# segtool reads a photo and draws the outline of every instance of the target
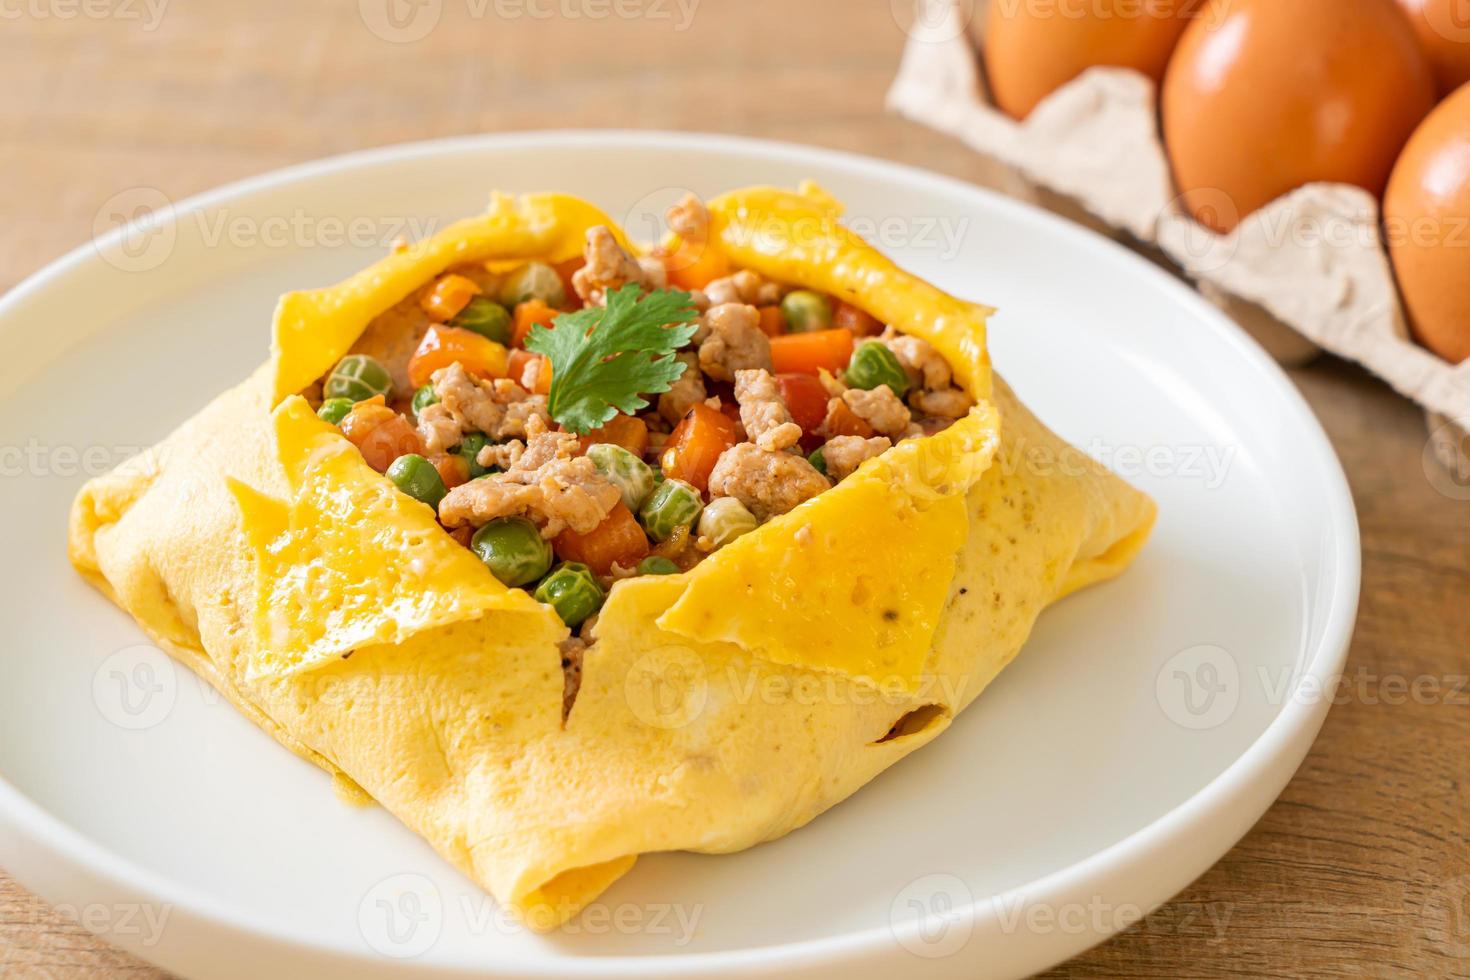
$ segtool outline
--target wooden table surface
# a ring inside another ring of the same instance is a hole
[[[155,186],[174,200],[229,180],[312,158],[387,143],[461,134],[555,127],[627,127],[730,132],[837,147],[915,164],[981,183],[995,183],[995,170],[955,143],[883,112],[881,100],[905,38],[887,0],[500,0],[419,0],[443,17],[421,41],[385,41],[367,28],[362,10],[381,13],[385,0],[90,0],[27,0],[0,4],[0,283],[4,289],[89,237],[102,202],[126,187]],[[1056,977],[1141,976],[1470,975],[1470,683],[1470,502],[1436,490],[1421,461],[1427,433],[1422,415],[1368,375],[1327,359],[1292,373],[1331,435],[1350,477],[1363,532],[1363,600],[1346,689],[1299,774],[1256,828],[1210,872],[1142,923],[1055,972]],[[162,976],[156,970],[95,938],[0,874],[0,976]],[[1437,696],[1403,699],[1397,683],[1436,682]]]

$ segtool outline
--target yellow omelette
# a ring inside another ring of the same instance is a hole
[[[171,654],[201,675],[286,747],[363,790],[536,929],[558,927],[651,851],[736,852],[798,828],[943,731],[1019,651],[1040,611],[1070,591],[1120,573],[1143,545],[1156,514],[1152,501],[1100,466],[1035,466],[1032,461],[1081,458],[1034,418],[989,367],[985,307],[954,298],[902,270],[836,222],[841,206],[811,185],[795,192],[755,187],[711,201],[712,243],[745,269],[845,299],[942,352],[977,406],[940,434],[904,440],[832,488],[730,544],[683,574],[626,579],[612,586],[583,659],[580,691],[564,719],[560,644],[570,632],[554,612],[521,589],[507,587],[437,523],[434,510],[399,491],[300,396],[354,345],[371,321],[448,269],[468,262],[561,261],[578,255],[589,227],[613,223],[589,203],[557,193],[494,197],[486,214],[458,223],[330,288],[286,295],[278,307],[271,360],[148,452],[84,487],[73,507],[68,546],[73,564]]]

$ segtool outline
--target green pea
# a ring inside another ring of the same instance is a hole
[[[513,309],[516,305],[531,299],[540,299],[556,309],[562,307],[566,300],[564,287],[560,277],[552,267],[542,262],[529,262],[509,273],[503,281],[499,293],[499,300],[505,307]]]
[[[496,518],[480,528],[471,539],[471,549],[500,581],[510,587],[519,587],[535,581],[545,575],[553,560],[552,546],[541,535],[539,530],[530,520],[520,517]]]
[[[541,581],[534,593],[534,598],[541,602],[551,605],[565,624],[574,629],[600,609],[605,599],[605,592],[587,565],[573,562],[563,562]]]
[[[760,523],[741,502],[731,497],[721,497],[714,500],[704,508],[698,523],[698,533],[701,538],[707,538],[718,550],[741,536],[755,530]]]
[[[512,316],[506,308],[493,300],[482,297],[475,297],[451,322],[451,326],[470,330],[503,345],[509,345],[512,335]]]
[[[416,420],[427,406],[440,403],[440,398],[431,384],[426,384],[416,390],[411,403],[412,411]]]
[[[666,541],[679,526],[693,526],[698,520],[703,508],[700,493],[692,486],[682,481],[670,478],[657,486],[644,502],[639,512],[640,521],[650,537],[657,541]]]
[[[831,303],[825,295],[809,290],[794,290],[786,295],[781,301],[780,308],[790,331],[800,333],[827,329],[832,326],[833,314]]]
[[[599,472],[620,490],[624,504],[636,514],[654,488],[655,482],[652,468],[634,454],[620,446],[609,443],[600,443],[590,446],[586,453]]]
[[[339,425],[342,421],[351,411],[355,403],[349,398],[338,397],[326,399],[319,408],[317,413],[320,418],[333,425]]]
[[[456,452],[467,461],[471,480],[490,473],[492,468],[481,465],[478,461],[479,452],[489,443],[488,437],[483,433],[479,432],[469,432],[464,435]]]
[[[678,574],[680,570],[679,566],[671,560],[662,556],[648,556],[640,562],[636,570],[638,575],[663,575]]]
[[[808,456],[809,463],[820,473],[824,476],[829,475],[822,446]]]
[[[392,392],[392,379],[386,368],[370,355],[352,354],[342,358],[327,377],[323,391],[326,398],[348,398],[354,402],[366,400],[376,395],[382,395],[386,398]]]
[[[908,375],[892,351],[882,343],[875,341],[868,341],[857,345],[842,379],[850,386],[867,390],[872,390],[883,384],[888,385],[901,400],[907,392],[910,385]]]
[[[446,494],[447,490],[437,469],[423,455],[407,454],[399,457],[389,466],[386,474],[400,490],[435,509]]]

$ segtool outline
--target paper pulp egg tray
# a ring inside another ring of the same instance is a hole
[[[1470,360],[1452,365],[1412,341],[1383,238],[1378,201],[1365,190],[1342,184],[1309,184],[1244,218],[1231,234],[1220,235],[1195,221],[1181,205],[1158,128],[1157,86],[1142,74],[1128,69],[1093,68],[1050,95],[1021,123],[993,106],[975,39],[984,25],[987,0],[917,0],[900,68],[887,96],[890,109],[954,137],[1004,165],[1012,179],[1007,190],[1146,251],[1159,253],[1260,342],[1280,363],[1301,364],[1325,351],[1358,362],[1426,410],[1431,433],[1428,446],[1456,487],[1470,491]],[[1218,208],[1233,206],[1222,193]]]

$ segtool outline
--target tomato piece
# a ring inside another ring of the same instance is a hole
[[[371,430],[359,447],[369,465],[380,473],[385,472],[398,457],[411,453],[422,454],[424,450],[422,440],[410,422],[402,416],[396,414],[394,418]]]
[[[808,434],[815,433],[821,426],[827,415],[829,395],[818,379],[814,375],[790,373],[776,376],[776,381],[782,397],[795,422]]]
[[[881,322],[864,311],[839,299],[834,307],[832,323],[834,327],[847,329],[859,337],[874,336],[882,332],[883,326]]]
[[[700,402],[694,406],[671,434],[661,460],[663,472],[668,477],[685,481],[704,493],[707,489],[710,473],[721,454],[739,441],[737,424],[720,411]]]
[[[452,489],[469,481],[470,476],[469,463],[464,457],[457,454],[436,454],[428,457],[430,463],[435,467],[447,489]]]
[[[341,424],[343,435],[359,449],[368,465],[378,472],[383,474],[400,455],[423,452],[423,443],[417,432],[404,416],[398,414],[384,404],[381,395],[357,403]]]
[[[590,532],[582,535],[568,528],[552,539],[554,550],[563,560],[583,563],[596,573],[602,575],[610,574],[615,563],[627,569],[633,567],[649,553],[650,544],[642,528],[624,503],[619,502],[602,522]]]
[[[648,431],[646,423],[640,418],[620,413],[603,426],[580,437],[581,452],[585,453],[591,445],[599,443],[609,443],[617,445],[641,458],[648,447]]]
[[[815,375],[823,368],[835,374],[846,368],[854,349],[854,334],[847,329],[835,328],[825,330],[788,334],[771,338],[770,343],[774,373],[799,373]]]
[[[759,328],[769,337],[776,337],[784,333],[786,329],[786,319],[779,306],[766,306],[757,309],[760,317]]]
[[[839,398],[835,398],[830,401],[825,424],[827,437],[843,435],[870,438],[875,434],[870,424],[855,413]]]
[[[515,307],[512,345],[518,348],[522,348],[533,327],[538,324],[550,327],[555,316],[560,312],[542,300],[534,298],[522,302]]]
[[[583,305],[580,297],[575,290],[572,279],[573,275],[585,265],[585,260],[581,255],[552,265],[562,283],[568,306],[573,310],[580,309]]]
[[[408,371],[410,382],[415,389],[429,383],[433,373],[458,361],[471,374],[483,378],[504,377],[507,369],[507,356],[505,347],[471,330],[440,325],[430,327],[409,362]]]
[[[507,377],[525,387],[522,380],[527,366],[540,355],[525,350],[521,348],[513,348],[508,351],[507,372]]]
[[[441,277],[428,292],[421,297],[420,304],[423,310],[432,318],[441,322],[448,321],[462,312],[472,299],[481,293],[479,286],[467,277],[455,274],[449,274]]]
[[[552,375],[550,362],[542,355],[518,348],[509,351],[508,368],[508,377],[535,394],[549,394]],[[536,373],[530,384],[526,384],[526,370],[533,362],[537,367]]]

